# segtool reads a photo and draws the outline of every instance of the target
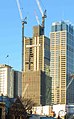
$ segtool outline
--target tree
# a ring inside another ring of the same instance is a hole
[[[36,104],[36,103],[33,102],[32,99],[24,98],[21,97],[20,99],[22,103],[23,104],[25,109],[27,113],[31,114],[32,112],[32,107],[37,105]]]
[[[8,114],[7,119],[11,119],[12,118],[13,119],[15,116],[16,119],[20,119],[21,116],[21,119],[28,119],[28,118],[32,113],[32,107],[36,105],[31,99],[25,99],[21,97],[16,97],[18,98],[14,99],[14,101],[11,105],[8,110],[8,112],[7,116]]]
[[[25,99],[20,97],[14,98],[10,98],[7,96],[3,96],[2,94],[1,101],[4,102],[5,102],[5,113],[6,119],[13,119],[15,116],[15,119],[19,119],[21,116],[21,119],[27,119],[28,117],[28,115],[29,117],[32,112],[32,107],[36,105],[31,99]]]
[[[14,102],[9,108],[9,110],[8,115],[9,119],[13,118],[12,119],[15,117],[16,119],[20,119],[21,116],[21,119],[27,119],[27,113],[19,97],[17,97]]]

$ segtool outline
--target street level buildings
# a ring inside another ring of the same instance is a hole
[[[49,75],[46,74],[49,74],[49,70],[50,58],[50,42],[49,38],[47,38],[44,34],[42,26],[34,26],[33,29],[33,36],[32,38],[24,37],[23,42],[23,57],[22,55],[23,61],[22,59],[23,63],[23,67],[22,70],[23,68],[22,83],[22,96],[26,98],[32,98],[33,101],[38,105],[45,105],[47,101],[45,100],[48,100],[48,104],[50,101],[48,98],[51,96],[49,95],[47,96],[49,96],[47,99],[46,97],[46,91],[47,90],[51,89],[49,87],[49,85],[47,85],[48,86],[47,89],[46,88],[46,81],[50,82],[50,80]]]
[[[65,104],[74,103],[74,80],[72,80],[74,72],[74,28],[72,24],[62,21],[60,22],[58,22],[52,23],[50,37],[50,52],[51,56],[50,63],[50,75],[52,78],[52,104]]]

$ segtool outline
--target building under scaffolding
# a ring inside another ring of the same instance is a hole
[[[51,92],[51,78],[50,80],[48,76],[46,76],[46,74],[44,72],[40,71],[30,71],[28,72],[23,72],[23,83],[22,81],[23,85],[23,97],[32,99],[36,104],[37,105],[41,105],[50,104],[49,100],[50,102],[51,100],[50,96]]]
[[[23,42],[23,57],[22,55],[23,60],[21,61],[23,61],[22,65],[23,63],[23,67],[22,70],[23,68],[22,83],[22,96],[26,98],[30,98],[36,103],[38,104],[36,105],[44,105],[48,103],[50,103],[50,95],[47,97],[46,98],[46,94],[47,89],[49,93],[51,92],[51,88],[50,87],[51,85],[51,80],[49,76],[49,70],[50,54],[50,49],[49,51],[50,47],[50,42],[49,38],[48,38],[44,36],[43,27],[41,26],[34,26],[33,29],[33,36],[32,38],[28,38],[24,37]],[[48,81],[50,85],[47,85],[46,81],[47,83]],[[48,90],[50,89],[50,91]],[[46,101],[47,100],[49,101]]]

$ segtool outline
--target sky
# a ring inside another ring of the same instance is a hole
[[[16,70],[21,71],[22,67],[22,26],[20,17],[17,5],[16,0],[1,0],[0,3],[0,64],[6,64],[11,66]],[[51,30],[51,24],[56,21],[67,20],[69,20],[73,25],[74,23],[74,0],[39,0],[40,2],[41,7],[44,12],[45,8],[47,11],[47,17],[45,21],[45,34],[48,38]],[[24,35],[27,37],[32,37],[33,33],[33,26],[38,25],[37,21],[36,20],[35,10],[39,20],[41,25],[41,23],[42,17],[38,7],[36,3],[36,0],[19,0],[20,4],[21,11],[22,11],[23,18],[27,17],[27,24],[25,26],[24,31]]]

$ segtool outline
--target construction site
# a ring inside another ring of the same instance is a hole
[[[46,93],[47,91],[45,90],[48,90],[50,85],[49,84],[47,88],[47,82],[49,82],[50,84],[51,80],[49,79],[49,75],[46,74],[46,71],[47,69],[49,74],[49,63],[50,59],[49,54],[49,38],[45,37],[44,34],[44,24],[46,16],[46,12],[45,11],[42,17],[42,25],[34,26],[33,29],[33,36],[32,38],[28,38],[24,37],[22,43],[23,44],[22,49],[23,47],[22,52],[23,52],[22,57],[22,64],[23,62],[22,67],[23,74],[22,81],[23,86],[22,84],[22,89],[23,91],[26,85],[27,85],[26,83],[30,84],[29,85],[26,90],[26,91],[25,95],[21,95],[24,96],[26,98],[32,98],[32,100],[34,100],[37,105],[45,105],[47,103],[46,99],[49,100],[50,94],[49,96],[48,94],[49,97],[45,97],[47,96]],[[46,78],[47,80],[47,81],[45,80]]]
[[[46,9],[43,11],[41,7],[40,2],[39,0],[36,0],[36,2],[40,11],[42,19],[41,25],[38,20],[38,16],[36,14],[36,19],[38,24],[37,26],[33,26],[33,33],[32,37],[26,37],[24,33],[24,27],[27,23],[28,24],[27,18],[26,16],[23,20],[22,13],[20,7],[20,5],[19,0],[16,0],[17,2],[18,9],[20,14],[20,16],[22,23],[22,97],[32,99],[34,103],[36,103],[37,106],[41,106],[50,105],[52,104],[51,98],[52,92],[52,78],[50,76],[50,40],[49,38],[45,36],[45,19],[47,18]],[[55,110],[57,117],[60,112],[61,114],[60,110],[64,110],[63,117],[65,116],[66,112],[67,105],[66,107],[65,103],[66,105],[66,95],[65,96],[61,102],[61,105],[53,105],[53,113]],[[74,78],[73,75],[70,81],[66,87],[64,92],[66,92],[63,94],[66,94],[69,87],[71,84]],[[56,111],[56,107],[57,109],[59,108],[58,112]],[[59,96],[57,96],[57,101],[58,99]],[[60,103],[58,102],[57,102],[58,104]],[[37,110],[36,108],[35,112]],[[59,93],[57,94],[58,95],[59,95]],[[57,92],[59,92],[58,90]],[[55,93],[55,90],[54,91]],[[55,99],[56,101],[56,98]],[[61,101],[61,98],[60,99]]]
[[[39,24],[37,15],[36,14],[36,19],[38,23],[38,25],[33,27],[33,37],[25,37],[24,30],[24,25],[27,24],[27,20],[26,16],[25,19],[22,19],[22,13],[20,8],[20,4],[19,0],[16,0],[17,2],[18,9],[20,14],[20,16],[22,23],[22,97],[26,98],[30,98],[31,99],[38,105],[43,105],[50,104],[51,102],[50,94],[51,94],[51,81],[52,83],[49,73],[49,69],[50,57],[50,53],[49,49],[50,42],[49,38],[45,36],[44,32],[45,26],[45,19],[47,18],[46,11],[45,9],[43,13],[43,11],[40,4],[39,0],[36,0],[36,2],[40,11],[42,18],[42,22],[43,23]],[[49,96],[47,93],[49,92]],[[50,91],[48,91],[49,89]]]

